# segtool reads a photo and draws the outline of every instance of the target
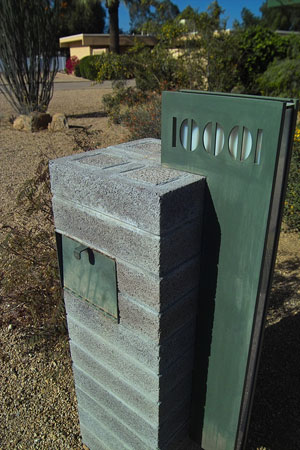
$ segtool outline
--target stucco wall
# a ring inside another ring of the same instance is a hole
[[[92,54],[94,55],[98,55],[103,53],[107,53],[108,51],[108,49],[106,48],[93,48],[92,50]]]
[[[70,56],[76,56],[80,59],[91,54],[91,48],[88,46],[75,46],[77,47],[70,46]]]

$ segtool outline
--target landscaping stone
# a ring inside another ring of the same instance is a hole
[[[66,117],[64,114],[60,113],[55,113],[52,118],[52,120],[48,125],[48,127],[49,131],[53,131],[54,132],[58,131],[62,131],[69,128],[68,122]]]
[[[14,120],[13,127],[14,128],[17,130],[31,131],[31,117],[26,115],[20,115]]]
[[[26,131],[31,132],[35,132],[43,129],[47,129],[48,125],[51,121],[51,117],[50,114],[38,112],[34,112],[27,115],[21,115],[16,118],[13,124],[13,127],[18,130]]]

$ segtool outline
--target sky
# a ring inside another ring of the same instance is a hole
[[[241,2],[232,0],[219,0],[219,5],[226,11],[222,17],[227,19],[227,28],[231,28],[233,22],[236,18],[239,22],[241,18],[240,14],[243,8],[246,7],[256,15],[260,16],[259,8],[264,2],[264,0],[250,0],[250,2],[245,0]],[[182,11],[189,5],[200,12],[206,11],[207,7],[213,0],[205,1],[207,0],[172,0],[173,3],[177,5],[180,11]],[[129,16],[128,11],[123,2],[121,2],[119,10],[119,27],[125,32],[129,32]]]

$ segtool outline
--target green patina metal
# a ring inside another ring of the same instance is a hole
[[[226,450],[239,449],[244,445],[261,343],[267,296],[271,283],[271,275],[278,238],[281,212],[289,162],[289,158],[298,103],[292,100],[183,91],[181,92],[164,92],[162,111],[162,165],[206,176],[207,184],[203,230],[203,258],[196,353],[192,415],[192,438],[199,442],[204,450]]]
[[[61,274],[63,281],[63,287],[78,296],[89,302],[106,314],[115,319],[118,319],[117,285],[116,280],[116,264],[113,259],[78,242],[63,235],[58,240],[61,244],[58,246]]]

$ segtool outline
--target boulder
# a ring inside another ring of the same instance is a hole
[[[13,124],[13,127],[18,130],[28,131],[33,132],[38,131],[42,129],[47,129],[48,125],[51,121],[51,117],[50,114],[38,112],[34,112],[27,115],[21,115],[16,118]]]
[[[52,120],[48,125],[49,132],[50,131],[62,131],[69,128],[68,122],[66,117],[64,114],[60,113],[57,113],[53,115]]]
[[[14,120],[13,124],[13,128],[14,128],[17,130],[31,131],[31,117],[27,115],[20,115]]]

